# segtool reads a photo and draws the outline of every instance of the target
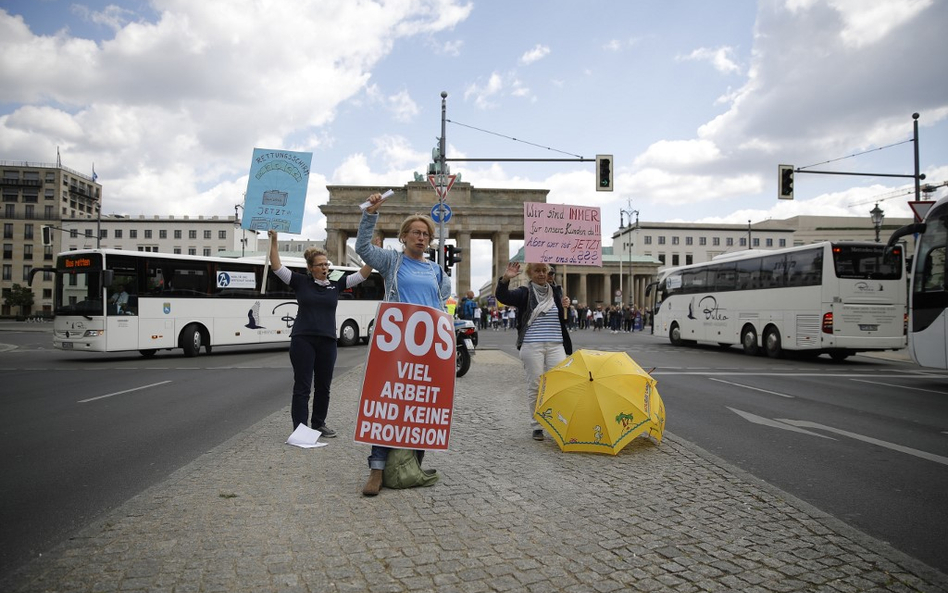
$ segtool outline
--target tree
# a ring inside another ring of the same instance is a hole
[[[19,306],[20,315],[25,315],[34,304],[34,296],[32,290],[28,287],[23,287],[15,282],[4,299],[4,304],[10,307]]]

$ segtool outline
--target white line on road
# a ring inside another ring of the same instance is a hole
[[[156,383],[135,388],[99,396],[78,401],[78,403],[85,403],[101,399],[145,389],[165,384],[172,382],[169,380]]]
[[[813,422],[784,419],[774,419],[778,422],[789,424],[801,428],[810,428],[827,431],[845,436],[858,440],[908,454],[945,465],[948,465],[948,457],[938,455],[892,443],[828,426]]]
[[[750,422],[761,425],[804,434],[821,438],[832,440],[837,440],[831,437],[799,428],[779,421],[766,418],[747,412],[728,407],[728,409]]]
[[[769,394],[775,395],[786,398],[796,398],[794,396],[759,388],[741,384],[723,380],[710,377],[709,376],[709,380],[713,381],[727,384],[752,390],[758,391]]]
[[[925,392],[933,393],[941,395],[948,395],[948,392],[925,389],[893,384],[881,383],[876,381],[872,381],[856,379],[852,379],[853,381],[858,382],[870,383],[870,384],[894,387],[900,389],[915,390]]]

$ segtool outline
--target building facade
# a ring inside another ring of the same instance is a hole
[[[98,216],[103,187],[90,176],[56,164],[10,161],[0,161],[0,197],[2,201],[3,251],[0,263],[0,314],[8,315],[47,311],[51,310],[53,285],[51,274],[37,274],[32,284],[34,303],[29,311],[12,310],[5,302],[15,283],[23,288],[29,286],[32,269],[52,265],[54,256],[60,248],[60,231],[51,233],[52,245],[44,245],[42,226],[61,228],[63,218],[82,219],[94,219]]]

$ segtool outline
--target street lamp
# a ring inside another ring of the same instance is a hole
[[[631,305],[632,303],[632,297],[634,277],[632,267],[632,262],[631,253],[632,249],[631,232],[639,227],[639,219],[638,221],[639,211],[630,209],[620,209],[620,230],[629,232],[629,241],[627,242],[629,257],[629,274],[630,278],[629,285],[629,299]],[[620,268],[619,270],[620,282],[620,293],[622,293],[623,287],[622,255],[620,252],[619,257]],[[628,216],[628,227],[625,223],[625,216]],[[636,218],[633,224],[633,214]]]
[[[880,243],[880,233],[884,217],[884,211],[879,207],[877,202],[874,207],[870,212],[871,221],[875,229],[875,241]]]

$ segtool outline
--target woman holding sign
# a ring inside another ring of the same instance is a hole
[[[398,239],[403,247],[401,252],[373,245],[371,241],[378,218],[378,211],[384,201],[383,196],[377,193],[370,196],[365,205],[359,227],[355,249],[360,257],[383,276],[386,288],[386,301],[422,305],[443,311],[451,290],[450,279],[437,264],[428,260],[425,256],[435,231],[433,222],[429,217],[415,214],[405,219],[401,225]],[[370,471],[369,478],[363,489],[363,496],[376,496],[382,485],[383,472],[390,448],[374,445],[368,460]]]
[[[270,242],[270,262],[274,274],[293,289],[298,303],[298,311],[292,328],[289,352],[294,378],[291,408],[291,414],[294,431],[298,425],[307,423],[310,389],[314,388],[311,427],[321,432],[324,437],[335,437],[336,433],[325,425],[329,405],[330,389],[337,352],[336,311],[340,292],[357,285],[369,277],[372,267],[365,264],[359,272],[348,275],[345,282],[331,282],[328,277],[330,263],[326,252],[321,249],[309,248],[304,253],[309,275],[294,272],[282,265],[278,249],[277,232],[271,229],[268,233]]]
[[[553,273],[549,265],[542,263],[528,263],[525,270],[530,280],[528,285],[509,291],[509,281],[520,273],[520,263],[511,261],[497,285],[496,296],[498,300],[518,309],[517,323],[518,335],[516,344],[525,370],[527,381],[527,397],[533,440],[543,441],[544,437],[540,425],[534,418],[540,376],[564,360],[573,351],[564,313],[570,304],[569,298],[563,295],[561,287],[551,283]]]

